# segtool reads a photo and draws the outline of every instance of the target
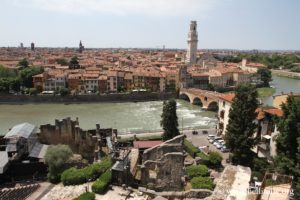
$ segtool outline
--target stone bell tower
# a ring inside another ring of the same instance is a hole
[[[198,41],[197,26],[197,22],[195,21],[191,21],[190,26],[190,30],[188,34],[188,39],[187,41],[188,45],[186,59],[186,63],[192,64],[196,63],[197,55],[197,45]]]

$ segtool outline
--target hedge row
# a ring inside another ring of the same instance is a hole
[[[80,169],[74,168],[70,168],[64,171],[61,176],[61,181],[62,181],[64,185],[75,185],[84,183],[89,181],[94,180],[110,168],[112,164],[111,160],[108,158],[104,158],[101,162],[95,163],[88,166],[84,168]]]
[[[93,183],[92,187],[92,191],[96,193],[101,194],[105,193],[107,189],[109,184],[110,184],[112,177],[112,175],[111,170],[108,170],[100,176],[99,179],[98,179]]]
[[[206,189],[213,190],[214,186],[213,181],[208,177],[194,177],[193,179],[192,177],[191,184],[193,189]]]
[[[196,154],[200,152],[200,150],[192,144],[192,143],[185,139],[184,142],[184,147],[185,151],[189,153],[191,157],[192,155],[193,159],[196,155]]]
[[[95,193],[91,192],[87,192],[82,194],[78,197],[73,199],[74,200],[95,200]]]
[[[191,179],[195,177],[202,176],[208,176],[209,174],[209,172],[207,166],[203,165],[193,165],[186,168],[187,175],[189,176],[190,180]]]

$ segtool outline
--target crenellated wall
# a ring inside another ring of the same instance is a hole
[[[98,153],[102,146],[106,146],[106,137],[117,138],[117,130],[111,128],[105,129],[101,129],[99,124],[96,124],[96,129],[84,130],[79,127],[79,123],[78,118],[75,120],[73,120],[69,117],[61,120],[55,120],[55,125],[48,124],[40,126],[40,130],[39,137],[41,143],[47,144],[51,144],[55,145],[58,144],[66,144],[70,146],[74,153],[78,153],[82,155],[86,159],[91,160],[97,159]]]

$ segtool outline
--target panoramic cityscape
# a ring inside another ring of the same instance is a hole
[[[300,30],[296,20],[300,18],[300,2],[293,0],[283,1],[193,0],[113,0],[109,1],[95,0],[25,0],[3,0],[0,15],[3,20],[0,43],[0,200],[174,200],[185,199],[224,200],[300,200]]]

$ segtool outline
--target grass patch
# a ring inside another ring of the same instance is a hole
[[[194,177],[191,181],[192,188],[195,189],[206,189],[213,190],[214,186],[213,182],[212,181],[209,177]]]
[[[188,167],[187,166],[186,170],[189,177],[189,178],[193,179],[192,178],[200,176],[208,176],[209,174],[209,172],[207,166],[203,165],[193,165]]]
[[[257,88],[258,96],[261,98],[268,97],[272,95],[276,92],[276,89],[274,88],[268,87],[265,87],[261,88]]]
[[[91,192],[87,192],[82,194],[78,197],[73,199],[74,200],[94,200],[95,198],[95,193]]]

